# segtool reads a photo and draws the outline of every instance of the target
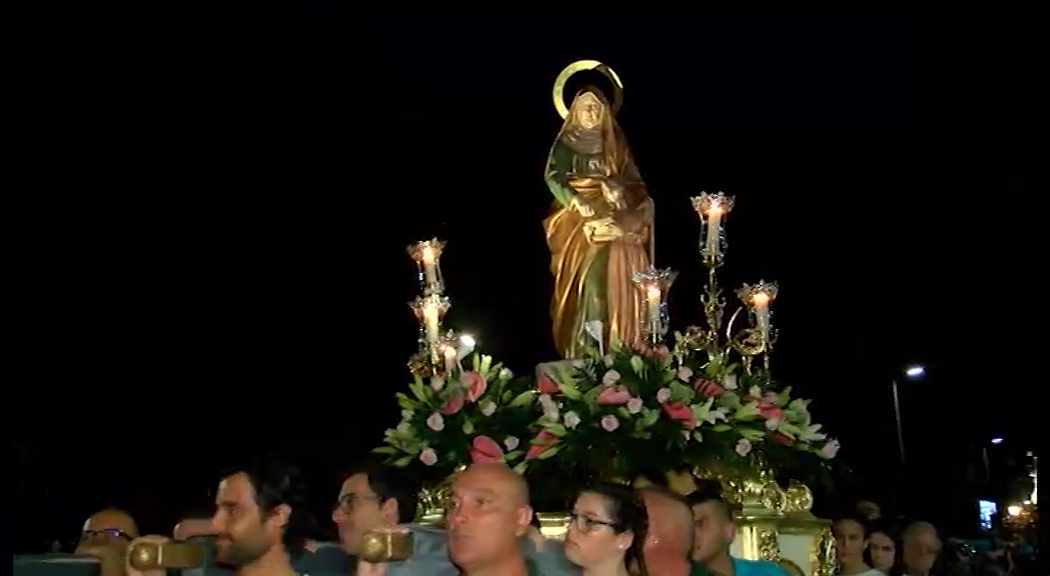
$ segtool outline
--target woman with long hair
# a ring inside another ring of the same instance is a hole
[[[850,516],[843,516],[833,521],[832,530],[835,538],[838,567],[837,574],[841,576],[885,576],[881,572],[868,565],[864,557],[864,552],[868,545],[866,521],[858,517]]]
[[[642,555],[642,549],[648,527],[648,517],[644,503],[634,490],[627,486],[608,483],[602,483],[582,491],[577,498],[573,507],[568,531],[565,541],[565,555],[568,560],[581,568],[584,576],[627,576],[632,573],[641,576],[648,576]]]

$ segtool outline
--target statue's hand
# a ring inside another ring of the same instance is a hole
[[[586,218],[594,216],[594,210],[584,201],[577,196],[572,199],[571,207],[575,210],[582,216]]]

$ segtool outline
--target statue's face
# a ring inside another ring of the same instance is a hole
[[[590,92],[585,92],[578,97],[578,102],[576,108],[576,123],[586,129],[593,129],[600,126],[605,112],[604,105],[595,95]]]

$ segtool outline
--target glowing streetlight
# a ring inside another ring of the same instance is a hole
[[[894,377],[892,381],[892,389],[894,405],[895,420],[897,429],[898,445],[900,461],[903,466],[906,462],[905,447],[902,426],[899,393],[898,378]],[[919,379],[925,375],[925,368],[920,365],[914,365],[904,369],[904,375],[910,379]]]

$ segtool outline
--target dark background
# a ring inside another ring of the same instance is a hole
[[[71,49],[65,104],[52,117],[57,169],[69,167],[69,201],[46,197],[27,281],[33,318],[24,338],[35,369],[20,393],[34,396],[14,435],[25,546],[73,533],[87,513],[110,503],[129,507],[151,531],[167,531],[182,508],[208,503],[218,467],[247,451],[273,446],[310,472],[320,515],[337,490],[336,470],[365,454],[397,419],[392,393],[407,383],[404,361],[415,345],[416,325],[405,303],[415,295],[414,266],[403,250],[411,242],[437,235],[449,242],[442,264],[453,303],[449,325],[476,335],[480,347],[522,373],[555,356],[548,335],[549,260],[540,224],[551,204],[541,177],[545,155],[560,125],[549,90],[561,67],[579,58],[598,58],[616,69],[627,86],[620,121],[657,205],[657,264],[682,271],[671,297],[675,327],[699,321],[698,220],[687,199],[703,191],[725,191],[738,199],[728,225],[730,255],[721,280],[730,287],[764,278],[782,285],[775,308],[781,337],[773,365],[780,380],[814,400],[814,413],[844,443],[840,456],[857,474],[838,497],[871,494],[928,516],[968,523],[976,495],[1000,495],[1032,438],[1021,409],[1041,375],[1031,356],[1041,298],[1036,276],[1031,38],[1009,26],[952,32],[904,26],[730,25],[685,19],[599,21],[580,29],[545,20],[405,20],[352,18],[313,2],[301,20],[217,34],[219,41],[138,31],[135,43],[104,39]],[[901,383],[903,416],[910,466],[900,491],[890,381],[912,361],[928,366],[925,380]],[[993,435],[1007,438],[991,452],[992,483],[978,482],[981,449]],[[582,75],[569,85],[574,89],[603,79]]]

